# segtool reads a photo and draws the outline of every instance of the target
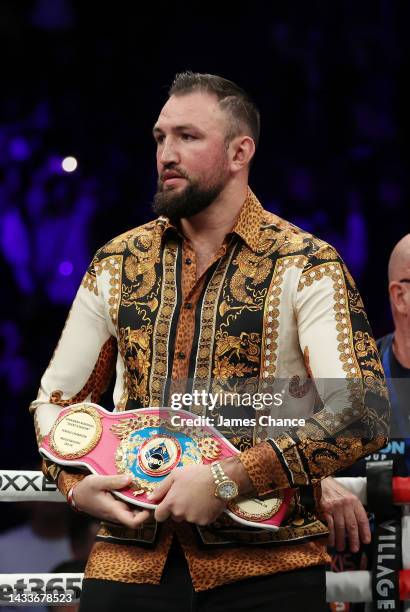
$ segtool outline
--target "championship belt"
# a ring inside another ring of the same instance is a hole
[[[52,429],[39,448],[41,455],[60,465],[82,468],[99,475],[126,474],[132,476],[132,483],[120,491],[113,491],[114,495],[127,502],[153,510],[158,505],[148,501],[147,496],[173,469],[192,464],[209,464],[240,453],[215,427],[207,425],[196,425],[195,421],[201,418],[186,411],[154,408],[112,413],[93,403],[83,402],[62,410]],[[225,512],[236,521],[248,526],[277,530],[286,515],[294,493],[293,489],[286,489],[282,492],[261,497],[239,496],[227,504]]]

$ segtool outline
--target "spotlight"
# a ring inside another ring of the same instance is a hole
[[[78,165],[78,163],[75,157],[69,156],[64,158],[61,164],[62,167],[64,171],[69,173],[75,171]]]

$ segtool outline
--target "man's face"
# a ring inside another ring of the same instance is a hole
[[[220,109],[217,98],[205,92],[196,92],[179,96],[171,96],[163,108],[155,125],[153,131],[157,146],[157,161],[158,179],[157,192],[154,199],[153,208],[157,214],[163,214],[174,219],[191,216],[203,210],[212,203],[225,187],[229,178],[229,163],[225,139],[228,127],[226,114]]]

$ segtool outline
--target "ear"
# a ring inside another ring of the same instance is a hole
[[[408,308],[405,299],[405,293],[402,284],[396,281],[391,281],[389,284],[389,290],[390,298],[392,306],[398,313],[402,314],[406,314]]]
[[[228,151],[231,157],[231,167],[234,172],[238,172],[249,165],[250,162],[255,153],[255,145],[254,140],[249,136],[244,135],[233,138],[229,144]]]

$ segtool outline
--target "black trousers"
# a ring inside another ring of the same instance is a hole
[[[80,607],[80,612],[206,612],[324,612],[328,610],[326,603],[325,566],[321,565],[293,571],[265,576],[250,578],[197,593],[193,588],[185,558],[178,544],[174,540],[167,560],[160,585],[140,584],[129,584],[106,580],[84,579]]]

